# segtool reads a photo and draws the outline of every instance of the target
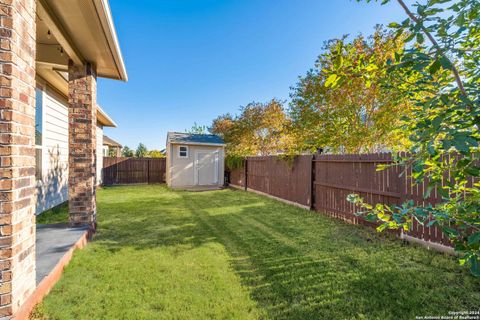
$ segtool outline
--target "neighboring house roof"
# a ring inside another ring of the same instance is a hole
[[[209,134],[194,134],[175,132],[168,132],[167,137],[167,143],[182,144],[189,144],[212,145],[225,145],[223,139],[217,135]]]
[[[105,135],[103,135],[103,145],[114,147],[117,147],[121,148],[123,146],[114,140]]]

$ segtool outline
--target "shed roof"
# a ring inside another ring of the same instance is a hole
[[[175,132],[168,132],[167,137],[167,143],[188,144],[216,145],[225,145],[224,140],[220,136],[211,134],[194,134]]]

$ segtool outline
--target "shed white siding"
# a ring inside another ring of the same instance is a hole
[[[209,173],[211,176],[206,179],[213,182],[205,185],[216,186],[222,186],[224,182],[224,147],[221,146],[186,144],[177,144],[169,143],[167,146],[167,171],[166,176],[168,185],[173,188],[194,187],[199,185],[198,177],[196,177],[197,173],[195,170],[196,161],[196,157],[199,152],[203,152],[209,155],[210,159],[215,159],[217,170]],[[179,156],[179,150],[180,146],[188,146],[188,156],[185,158]]]

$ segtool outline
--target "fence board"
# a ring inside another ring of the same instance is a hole
[[[399,204],[401,195],[395,179],[396,175],[396,168],[393,167],[383,171],[376,171],[377,164],[387,164],[391,162],[391,156],[387,154],[371,154],[367,155],[317,155],[315,158],[315,176],[314,180],[315,190],[315,204],[314,209],[336,218],[342,219],[355,224],[359,223],[367,225],[375,225],[354,214],[360,210],[347,201],[347,195],[354,193],[358,194],[370,203]]]
[[[104,185],[127,184],[137,184],[160,183],[165,183],[166,161],[164,158],[137,158],[115,157],[104,157],[103,164],[103,168],[102,172]]]
[[[229,171],[227,175],[229,183],[234,185],[244,187],[245,185],[245,169],[242,165],[241,167],[234,168],[234,169]]]
[[[296,156],[291,163],[275,156],[266,156],[264,157],[248,157],[248,175],[247,180],[248,188],[258,191],[283,199],[297,203],[306,206],[310,206],[310,182],[312,156]],[[239,177],[238,172],[232,176]]]

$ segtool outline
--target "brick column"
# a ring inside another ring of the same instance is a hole
[[[35,16],[36,4],[35,0],[0,0],[0,192],[0,318],[8,317],[14,314],[35,289],[35,147],[35,67],[36,29]]]
[[[68,188],[69,192],[69,220],[71,226],[89,225],[94,229],[96,222],[96,105],[96,71],[94,66],[88,63],[80,66],[74,64],[70,60],[69,67],[69,178]]]

